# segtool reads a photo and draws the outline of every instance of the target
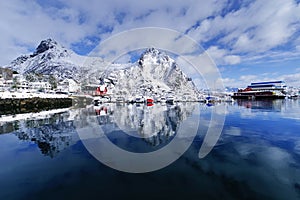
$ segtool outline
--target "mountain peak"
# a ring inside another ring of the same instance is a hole
[[[39,54],[44,52],[48,50],[58,46],[59,44],[54,40],[50,38],[49,39],[43,40],[42,40],[36,49],[35,54]]]
[[[40,42],[36,49],[32,54],[28,55],[24,55],[19,57],[14,60],[6,67],[15,70],[21,74],[36,73],[45,74],[43,75],[55,74],[59,77],[72,77],[74,76],[73,72],[78,72],[79,66],[78,64],[81,63],[82,58],[76,54],[61,45],[53,39],[49,38]]]
[[[176,63],[175,60],[168,56],[166,52],[158,50],[154,48],[149,48],[144,51],[139,60],[137,64],[127,68],[121,70],[117,70],[111,71],[105,74],[103,78],[109,80],[108,89],[112,91],[113,94],[126,94],[132,96],[138,95],[147,96],[167,96],[167,95],[183,93],[191,95],[191,98],[196,99],[197,89],[194,84],[183,72]]]
[[[142,55],[141,54],[141,58],[146,56],[157,57],[163,54],[165,55],[167,54],[163,53],[159,50],[153,47],[146,49]]]
[[[149,53],[157,55],[160,54],[160,51],[157,49],[153,47],[146,49],[145,53],[149,54]]]
[[[155,64],[174,62],[174,60],[169,57],[166,53],[159,50],[155,48],[151,47],[151,48],[146,49],[142,55],[141,56],[138,63],[139,63],[140,66],[142,66],[147,63],[151,63],[152,64],[157,63]]]

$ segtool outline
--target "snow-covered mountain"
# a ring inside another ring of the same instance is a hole
[[[100,58],[93,58],[79,55],[72,51],[62,46],[53,39],[48,39],[40,42],[33,54],[27,55],[23,55],[19,57],[6,66],[5,67],[16,71],[22,74],[34,73],[48,75],[53,75],[59,79],[70,78],[81,80],[85,78],[89,79],[92,77],[84,77],[87,75],[86,71],[89,71],[89,75],[93,74],[93,70],[97,69],[101,69],[101,66],[104,66],[104,61]]]
[[[84,56],[78,55],[74,52],[62,46],[53,39],[49,39],[41,41],[33,54],[20,56],[5,67],[16,71],[22,74],[29,74],[31,73],[47,75],[53,75],[59,79],[71,78],[86,84],[91,83],[98,84],[100,76],[105,81],[113,94],[128,95],[148,95],[155,96],[177,95],[182,94],[187,98],[196,98],[197,90],[193,83],[181,70],[174,60],[165,53],[153,48],[147,49],[136,63],[116,64],[111,64],[107,71],[108,63],[101,58]]]
[[[114,94],[126,95],[130,95],[157,96],[168,95],[179,96],[195,99],[197,95],[197,89],[191,79],[185,75],[173,59],[169,57],[166,53],[160,51],[154,48],[149,48],[143,53],[138,61],[130,66],[124,69],[118,70],[111,70],[106,72],[102,78],[103,80],[106,79],[110,81],[109,85]]]

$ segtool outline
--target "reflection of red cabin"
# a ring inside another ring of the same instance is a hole
[[[101,116],[103,116],[107,114],[108,112],[108,111],[107,107],[104,106],[98,109],[95,109],[95,111],[96,115]]]
[[[103,96],[107,94],[107,87],[102,85],[103,86],[97,87],[96,91],[96,95],[98,95]]]
[[[146,99],[147,103],[153,103],[155,101],[153,99],[149,98]]]

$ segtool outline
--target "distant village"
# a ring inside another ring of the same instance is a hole
[[[0,98],[18,98],[41,97],[50,97],[55,95],[55,97],[77,93],[81,91],[81,85],[76,81],[72,79],[57,80],[54,76],[50,75],[44,75],[32,74],[22,75],[14,71],[11,71],[7,69],[0,69]]]
[[[120,95],[111,93],[111,91],[108,92],[106,86],[102,88],[99,84],[82,84],[70,78],[61,79],[59,80],[52,75],[30,74],[23,75],[9,69],[4,68],[0,68],[0,99],[23,98],[30,98],[34,97],[45,98],[65,98],[71,95],[87,95],[94,96],[95,101],[105,101],[105,98],[110,97],[107,101],[111,101],[113,96],[117,102]],[[278,81],[276,82],[264,82],[259,85],[254,85],[258,83],[253,83],[245,89],[236,89],[239,91],[234,91],[233,88],[225,88],[225,91],[209,91],[203,90],[199,91],[199,98],[195,101],[214,101],[218,100],[223,101],[233,101],[233,99],[244,97],[248,99],[254,97],[258,98],[257,93],[263,98],[269,97],[274,98],[274,97],[279,98],[279,97],[286,98],[298,98],[300,94],[299,88],[287,87],[285,86],[283,81]],[[174,100],[180,98],[172,96]],[[130,100],[136,102],[141,100]],[[271,94],[259,94],[262,93],[269,93]],[[281,85],[280,87],[275,84]],[[159,102],[162,99],[158,99]],[[137,97],[141,99],[142,97]],[[276,93],[280,92],[280,94]]]

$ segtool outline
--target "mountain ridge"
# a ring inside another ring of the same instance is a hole
[[[47,39],[41,41],[34,52],[32,54],[19,56],[8,65],[6,67],[16,71],[22,74],[36,73],[46,75],[53,75],[58,79],[71,78],[82,83],[91,84],[99,84],[99,79],[106,79],[110,80],[110,88],[115,94],[120,93],[132,94],[155,95],[159,93],[172,93],[173,96],[176,92],[184,93],[196,94],[197,90],[194,84],[183,72],[175,61],[166,53],[154,48],[148,48],[143,52],[137,62],[128,64],[116,64],[110,63],[110,65],[101,58],[91,57],[78,55],[74,52],[62,46],[53,39]]]
[[[101,58],[84,56],[76,54],[76,53],[62,46],[57,42],[50,38],[45,40],[42,40],[33,53],[28,55],[22,55],[20,56],[4,67],[16,71],[21,74],[25,74],[34,73],[46,75],[54,75],[58,79],[62,80],[66,78],[71,78],[78,81],[89,80],[96,82],[99,78],[94,76],[107,64]],[[86,71],[90,71],[92,73],[87,74]]]
[[[141,56],[137,62],[132,64],[132,66],[125,69],[119,70],[113,70],[103,74],[102,80],[106,78],[106,79],[110,80],[111,85],[110,89],[114,91],[114,93],[122,95],[127,95],[158,96],[168,96],[166,95],[175,96],[182,96],[185,94],[194,101],[197,97],[198,91],[195,85],[187,75],[185,75],[174,60],[164,52],[162,52],[154,48],[147,48]]]

